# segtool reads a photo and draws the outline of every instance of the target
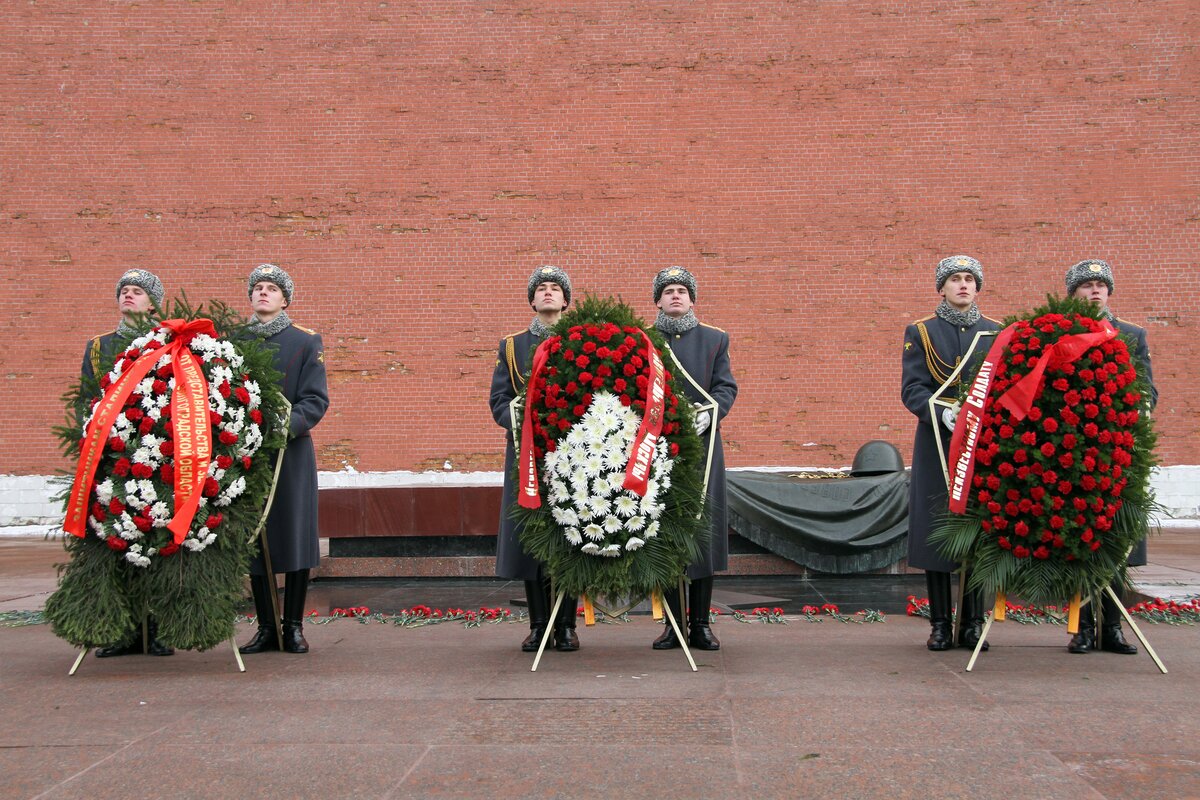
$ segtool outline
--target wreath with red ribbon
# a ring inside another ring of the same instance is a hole
[[[93,385],[79,385],[66,399],[81,421],[58,431],[76,465],[73,484],[66,496],[66,546],[72,557],[45,609],[57,635],[80,647],[121,643],[147,614],[157,619],[159,639],[175,647],[204,650],[230,637],[256,528],[273,478],[274,459],[268,457],[284,443],[278,424],[284,406],[270,352],[222,304],[211,304],[207,312],[178,301],[166,320],[125,341]]]
[[[1148,388],[1130,345],[1092,304],[1049,297],[1047,306],[1007,320],[971,382],[963,382],[962,406],[951,447],[951,513],[932,537],[947,557],[970,564],[973,585],[1016,594],[1033,603],[1049,603],[1097,591],[1124,570],[1127,554],[1148,532],[1150,515],[1155,506],[1149,484],[1155,438],[1148,410]]]
[[[523,524],[521,540],[526,550],[545,565],[555,587],[573,595],[638,596],[676,583],[709,531],[704,516],[703,449],[694,429],[692,408],[679,389],[676,367],[659,332],[645,326],[629,307],[612,299],[587,298],[564,317],[535,351],[519,424],[522,435],[517,468],[518,502],[512,511]]]

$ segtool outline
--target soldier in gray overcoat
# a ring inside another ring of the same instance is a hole
[[[1065,275],[1066,290],[1069,296],[1094,303],[1102,309],[1104,315],[1133,346],[1133,355],[1149,387],[1149,395],[1143,399],[1147,410],[1153,410],[1157,404],[1158,392],[1153,382],[1152,367],[1145,329],[1115,316],[1107,304],[1115,286],[1110,264],[1098,259],[1087,259],[1072,266]],[[1124,639],[1121,623],[1120,611],[1107,592],[1101,596],[1102,618],[1098,639],[1099,649],[1122,654],[1136,654],[1138,648]],[[1080,631],[1073,636],[1068,645],[1068,652],[1080,654],[1089,652],[1097,647],[1096,622],[1092,607],[1090,603],[1081,610]],[[1147,562],[1147,546],[1144,538],[1131,551],[1127,561],[1128,566],[1144,566]],[[1111,587],[1118,597],[1122,596],[1122,585],[1119,578],[1114,578]]]
[[[943,557],[928,540],[941,515],[948,511],[947,485],[934,436],[940,436],[947,452],[958,409],[945,409],[938,419],[931,417],[929,401],[935,391],[944,384],[966,354],[978,332],[999,330],[1001,324],[981,314],[975,301],[984,279],[980,261],[963,255],[943,259],[936,268],[935,283],[942,300],[933,314],[908,325],[904,334],[901,399],[918,420],[913,449],[909,499],[908,565],[925,570],[930,607],[931,633],[926,647],[937,652],[953,647],[952,628],[951,572],[959,566]],[[959,646],[974,648],[981,634],[984,613],[982,597],[979,592],[965,592],[960,613],[962,620]]]
[[[322,340],[320,334],[292,323],[286,311],[294,297],[294,282],[284,270],[268,263],[257,267],[248,278],[248,291],[255,319],[250,329],[274,349],[274,367],[283,374],[282,393],[292,403],[286,447],[266,528],[271,570],[286,574],[282,615],[283,650],[290,653],[307,653],[309,648],[303,634],[303,618],[310,569],[319,565],[317,464],[310,432],[321,420],[329,405]],[[274,575],[268,575],[261,554],[251,563],[251,585],[259,624],[255,637],[239,651],[249,654],[278,649],[271,595],[275,590]]]
[[[664,592],[665,600],[678,620],[688,620],[688,646],[703,650],[719,650],[720,643],[711,630],[709,619],[714,573],[728,568],[727,486],[720,429],[721,422],[731,409],[737,396],[738,387],[730,368],[728,335],[725,331],[699,322],[694,312],[697,290],[696,278],[682,267],[670,267],[659,272],[653,283],[653,297],[659,311],[654,325],[668,342],[669,348],[687,375],[678,376],[684,395],[695,404],[708,402],[701,390],[717,403],[716,420],[707,409],[696,412],[696,431],[703,436],[711,425],[717,426],[705,507],[710,519],[709,537],[702,545],[700,557],[686,569],[690,585],[687,601],[674,589]],[[672,626],[667,625],[665,631],[653,643],[653,649],[670,649],[680,646]],[[676,369],[668,358],[666,366],[669,371]]]
[[[543,266],[533,272],[527,284],[527,299],[535,315],[528,328],[501,339],[490,391],[490,406],[494,420],[506,431],[503,493],[497,542],[496,573],[498,577],[524,581],[531,630],[520,647],[525,652],[536,652],[548,624],[551,609],[550,584],[541,564],[525,551],[520,540],[522,526],[510,516],[516,501],[514,426],[509,403],[524,391],[531,367],[532,352],[546,339],[571,300],[571,282],[566,272],[555,266]],[[564,597],[554,624],[554,648],[560,651],[579,650],[576,622],[577,597]]]
[[[81,367],[81,374],[89,385],[92,380],[98,379],[102,364],[114,356],[118,341],[126,342],[136,338],[138,332],[132,323],[138,314],[152,315],[164,300],[165,290],[159,277],[146,270],[132,269],[125,272],[119,279],[116,290],[116,299],[121,318],[116,329],[92,338],[86,346]],[[128,643],[112,645],[96,649],[96,656],[103,658],[143,652],[143,638],[141,630],[128,633]],[[170,656],[175,650],[157,640],[157,625],[154,617],[148,617],[146,629],[145,653],[156,656]],[[78,411],[80,425],[89,412],[87,401],[81,401]]]

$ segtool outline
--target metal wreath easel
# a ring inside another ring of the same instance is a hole
[[[947,394],[958,392],[958,379],[964,369],[972,360],[972,356],[983,339],[995,337],[1000,331],[981,331],[976,334],[970,346],[946,381],[933,394],[928,402],[938,454],[948,492],[950,488],[950,476],[947,456],[942,440],[939,410],[955,406],[956,402],[943,399]],[[1071,600],[1067,631],[1073,635],[1079,633],[1079,612],[1084,604],[1093,603],[1095,624],[1098,630],[1102,624],[1100,596],[1107,592],[1145,650],[1162,674],[1167,674],[1167,669],[1147,639],[1112,588],[1110,583],[1104,586],[1103,591],[1098,591],[1083,600],[1078,594]],[[1003,622],[1006,616],[1007,598],[1005,592],[997,591],[995,598],[992,614],[987,616],[980,636],[966,667],[966,672],[971,672],[986,641],[993,622]],[[958,571],[959,576],[958,609],[960,613],[956,614],[953,635],[956,642],[959,638],[962,625],[961,611],[966,588],[966,580],[970,564],[964,563]]]

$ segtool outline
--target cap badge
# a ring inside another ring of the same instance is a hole
[[[956,266],[965,266],[969,263],[967,258],[959,257],[954,262]]]
[[[262,272],[266,274],[272,274],[276,269],[272,266],[266,266],[262,268]]]
[[[550,274],[554,272],[555,268],[551,266],[546,266],[541,269],[542,274]]]
[[[677,276],[681,274],[681,270],[677,269],[672,269],[667,272],[668,276],[672,277]]]
[[[136,278],[141,277],[141,272],[138,270],[131,270],[127,271],[123,277],[130,278]]]
[[[1091,272],[1098,273],[1102,272],[1102,267],[1098,264],[1094,263],[1088,266]]]

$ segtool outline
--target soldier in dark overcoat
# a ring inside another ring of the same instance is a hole
[[[913,449],[909,499],[908,565],[925,570],[930,608],[931,632],[926,647],[937,652],[953,647],[951,574],[959,565],[944,558],[928,538],[948,509],[947,483],[934,436],[939,436],[947,454],[958,408],[945,408],[936,418],[930,415],[929,399],[945,383],[971,347],[977,333],[998,330],[1001,324],[981,314],[975,300],[983,284],[983,267],[977,259],[960,255],[941,260],[935,273],[935,285],[942,298],[934,313],[907,326],[904,334],[901,399],[918,420]],[[981,634],[984,615],[982,595],[977,591],[963,594],[959,646],[974,648]],[[986,346],[982,346],[976,356],[986,355]],[[971,376],[959,375],[960,381]]]
[[[546,339],[571,300],[571,283],[566,271],[554,266],[543,266],[533,272],[527,284],[527,299],[535,315],[528,328],[501,339],[490,391],[490,406],[494,420],[506,431],[503,493],[497,542],[496,573],[499,578],[524,581],[531,630],[520,647],[525,652],[536,652],[548,624],[551,610],[551,587],[542,565],[525,551],[520,540],[522,525],[510,516],[516,501],[516,437],[520,436],[512,417],[510,403],[524,391],[531,367],[532,352]],[[553,646],[560,651],[574,651],[580,649],[576,628],[576,597],[565,596],[554,621]]]
[[[122,274],[117,284],[116,299],[121,318],[116,329],[92,338],[86,346],[81,367],[81,374],[85,379],[85,385],[89,386],[98,378],[103,363],[115,355],[118,342],[126,343],[139,335],[133,323],[137,315],[153,315],[164,299],[165,289],[159,277],[147,270],[131,269]],[[145,652],[157,656],[170,656],[175,650],[157,640],[157,624],[152,616],[147,619],[145,644],[140,629],[127,635],[128,643],[98,648],[95,655],[100,658],[140,653]],[[90,402],[82,401],[78,410],[79,421],[81,425],[90,410]]]
[[[1104,315],[1131,344],[1134,358],[1149,387],[1149,394],[1143,399],[1147,410],[1152,411],[1157,404],[1158,392],[1153,381],[1152,367],[1145,329],[1115,316],[1107,305],[1114,288],[1113,274],[1110,264],[1098,259],[1087,259],[1072,266],[1065,275],[1066,290],[1069,296],[1094,303],[1102,309]],[[1106,591],[1101,597],[1102,617],[1098,640],[1100,649],[1121,654],[1137,654],[1136,646],[1126,641],[1123,636],[1120,611]],[[1097,647],[1096,622],[1092,607],[1089,603],[1081,611],[1079,632],[1073,636],[1068,645],[1068,652],[1080,654],[1089,652]],[[1128,566],[1144,566],[1147,562],[1147,546],[1144,538],[1131,551],[1127,561]],[[1113,580],[1111,587],[1118,597],[1122,596],[1122,584],[1119,577]]]
[[[675,588],[664,592],[664,598],[679,621],[687,620],[689,646],[703,650],[719,650],[720,643],[711,630],[709,618],[715,572],[728,569],[727,488],[720,425],[733,406],[739,389],[730,368],[728,334],[723,330],[699,322],[693,311],[698,289],[695,277],[683,267],[671,267],[660,271],[653,281],[653,298],[659,310],[654,326],[664,337],[677,362],[688,375],[677,375],[678,382],[687,398],[695,404],[708,404],[710,397],[717,405],[715,420],[709,410],[697,410],[696,429],[703,439],[710,425],[717,428],[713,447],[705,507],[710,520],[709,535],[702,544],[699,558],[687,567],[687,576],[690,581],[686,601]],[[653,644],[654,649],[670,649],[680,646],[672,626],[668,625]],[[665,365],[670,372],[676,369],[669,357]]]
[[[281,391],[291,404],[287,443],[265,529],[272,572],[286,574],[282,618],[283,649],[290,653],[307,653],[309,648],[302,631],[309,570],[319,565],[318,514],[318,481],[315,451],[310,432],[322,419],[329,405],[322,339],[318,333],[293,323],[286,312],[294,297],[294,284],[290,276],[278,266],[264,263],[249,275],[248,290],[255,320],[250,329],[274,350],[274,367],[283,374]],[[273,574],[268,574],[261,554],[251,563],[251,584],[259,627],[253,639],[239,650],[244,654],[278,649],[271,593],[276,591]]]

